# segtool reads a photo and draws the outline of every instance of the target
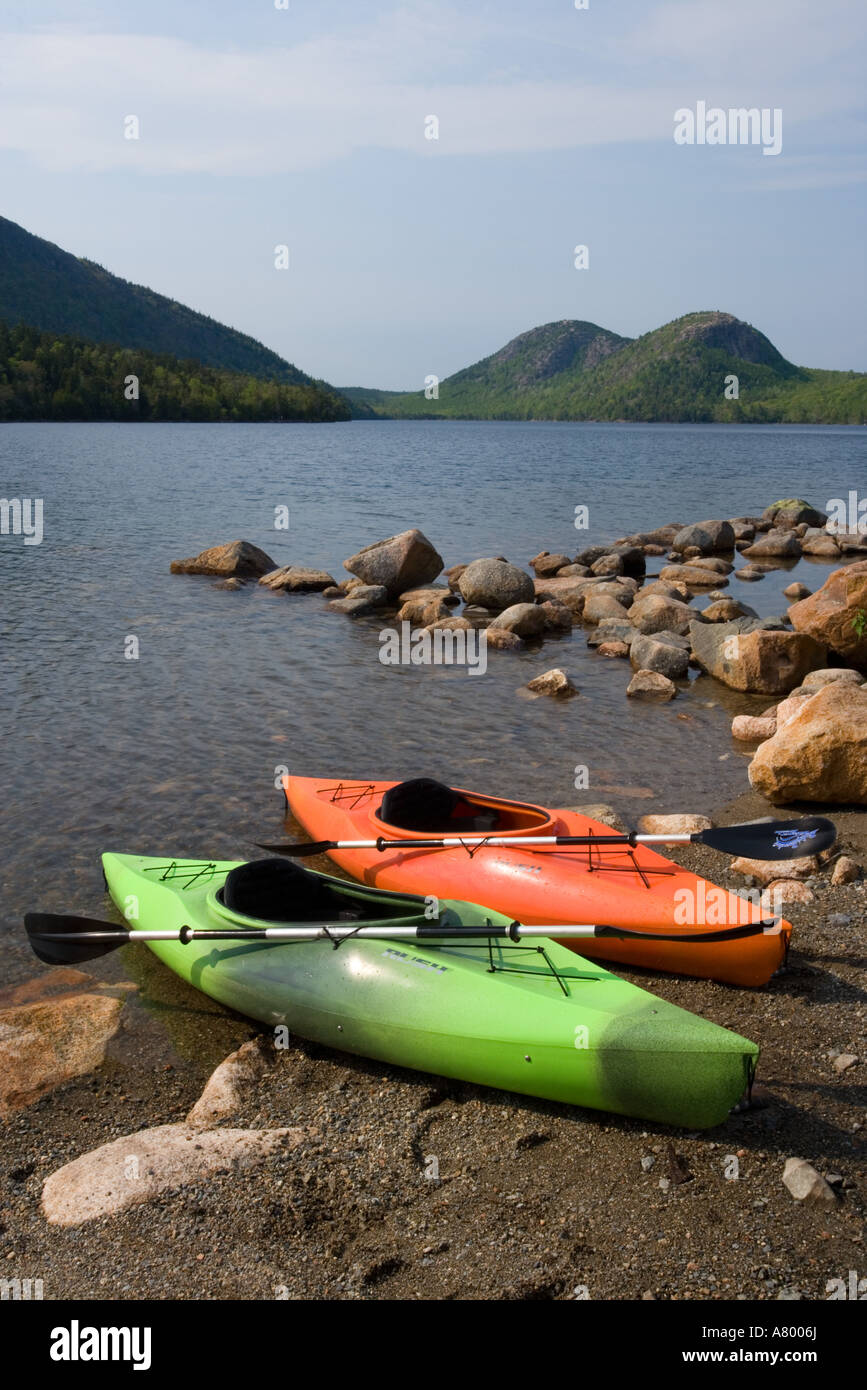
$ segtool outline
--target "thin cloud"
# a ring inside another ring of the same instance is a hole
[[[823,59],[845,50],[842,16],[855,14],[846,0],[828,0],[819,19],[805,0],[715,3],[662,4],[630,31],[601,41],[597,68],[581,67],[601,77],[613,57],[629,58],[632,81],[608,81],[524,79],[519,47],[514,64],[503,64],[508,18],[501,27],[428,4],[379,16],[365,27],[277,48],[215,48],[171,37],[55,31],[0,36],[0,148],[22,153],[49,170],[256,175],[314,168],[374,147],[442,158],[555,150],[626,142],[671,141],[674,110],[700,98],[726,105],[783,106],[788,140],[795,122],[821,123],[858,106],[860,85],[848,62],[826,81],[804,83],[803,67],[812,56]],[[754,43],[784,11],[790,16],[773,61]],[[432,113],[441,121],[439,141],[424,140],[424,119]],[[123,119],[130,114],[140,118],[141,139],[124,139]],[[706,90],[702,75],[709,49],[715,55],[714,86]],[[763,83],[745,75],[750,64],[766,77]],[[649,73],[643,82],[635,74],[640,60]],[[488,40],[497,35],[496,53],[487,56]]]

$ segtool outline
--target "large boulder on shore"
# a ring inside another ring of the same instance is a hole
[[[223,577],[235,576],[244,578],[260,576],[277,569],[277,564],[267,553],[246,540],[237,540],[204,550],[194,557],[170,563],[170,573],[213,575]]]
[[[738,619],[727,623],[691,623],[689,632],[693,657],[701,668],[725,684],[736,690],[783,695],[799,686],[808,672],[826,665],[827,653],[825,646],[806,634],[788,631],[778,619]]]
[[[676,534],[672,543],[672,549],[680,553],[690,549],[698,549],[703,555],[734,550],[735,540],[734,530],[728,520],[708,520],[686,526]]]
[[[518,603],[533,603],[535,596],[534,582],[527,573],[508,562],[494,558],[483,558],[471,562],[461,575],[458,584],[460,592],[466,603],[500,612]]]
[[[371,586],[382,585],[391,597],[399,597],[404,591],[432,582],[442,571],[443,559],[420,530],[413,528],[397,535],[371,544],[343,562],[344,568],[361,579],[364,584]]]
[[[797,632],[808,633],[857,666],[867,667],[867,561],[858,561],[833,572],[819,591],[789,607],[788,614]]]
[[[867,800],[867,689],[846,682],[833,682],[801,702],[797,712],[758,748],[749,766],[749,777],[752,787],[774,803],[798,801],[866,804]]]

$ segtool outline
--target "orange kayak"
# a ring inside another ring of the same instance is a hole
[[[329,852],[333,861],[359,881],[384,889],[474,902],[529,925],[603,924],[648,930],[648,940],[583,939],[574,946],[585,956],[747,986],[763,986],[784,961],[792,926],[783,920],[779,932],[705,943],[652,940],[651,932],[695,934],[767,919],[758,905],[698,877],[645,846],[611,845],[520,847],[521,837],[554,835],[611,836],[610,827],[570,810],[555,810],[458,789],[454,818],[418,831],[381,819],[382,797],[398,783],[284,776],[282,783],[290,811],[313,840],[351,840],[383,838],[424,839],[433,833],[490,834],[514,840],[516,848],[481,845],[464,848],[336,849]]]

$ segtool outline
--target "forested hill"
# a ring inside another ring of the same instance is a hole
[[[836,423],[861,425],[867,421],[867,374],[802,368],[787,361],[763,333],[731,315],[714,311],[689,314],[636,339],[622,337],[591,323],[567,320],[548,324],[520,335],[497,352],[439,382],[437,398],[427,399],[423,391],[391,392],[355,387],[344,390],[356,409],[365,406],[381,417],[496,419]]]
[[[193,360],[181,361],[172,355],[58,335],[22,325],[12,327],[0,321],[0,421],[225,421],[248,422],[291,421],[312,422],[349,420],[351,413],[348,402],[332,389],[306,379],[300,382],[265,380],[255,376],[205,366]]]
[[[89,260],[80,259],[4,218],[0,218],[0,318],[12,325],[22,322],[47,331],[169,354],[179,359],[194,358],[203,365],[291,383],[310,384],[313,379],[253,338],[147,288],[122,279]]]

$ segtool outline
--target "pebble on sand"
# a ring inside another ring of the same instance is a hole
[[[793,1198],[797,1201],[807,1201],[832,1206],[837,1202],[836,1194],[827,1182],[807,1160],[791,1156],[786,1161],[782,1177],[782,1181]]]

